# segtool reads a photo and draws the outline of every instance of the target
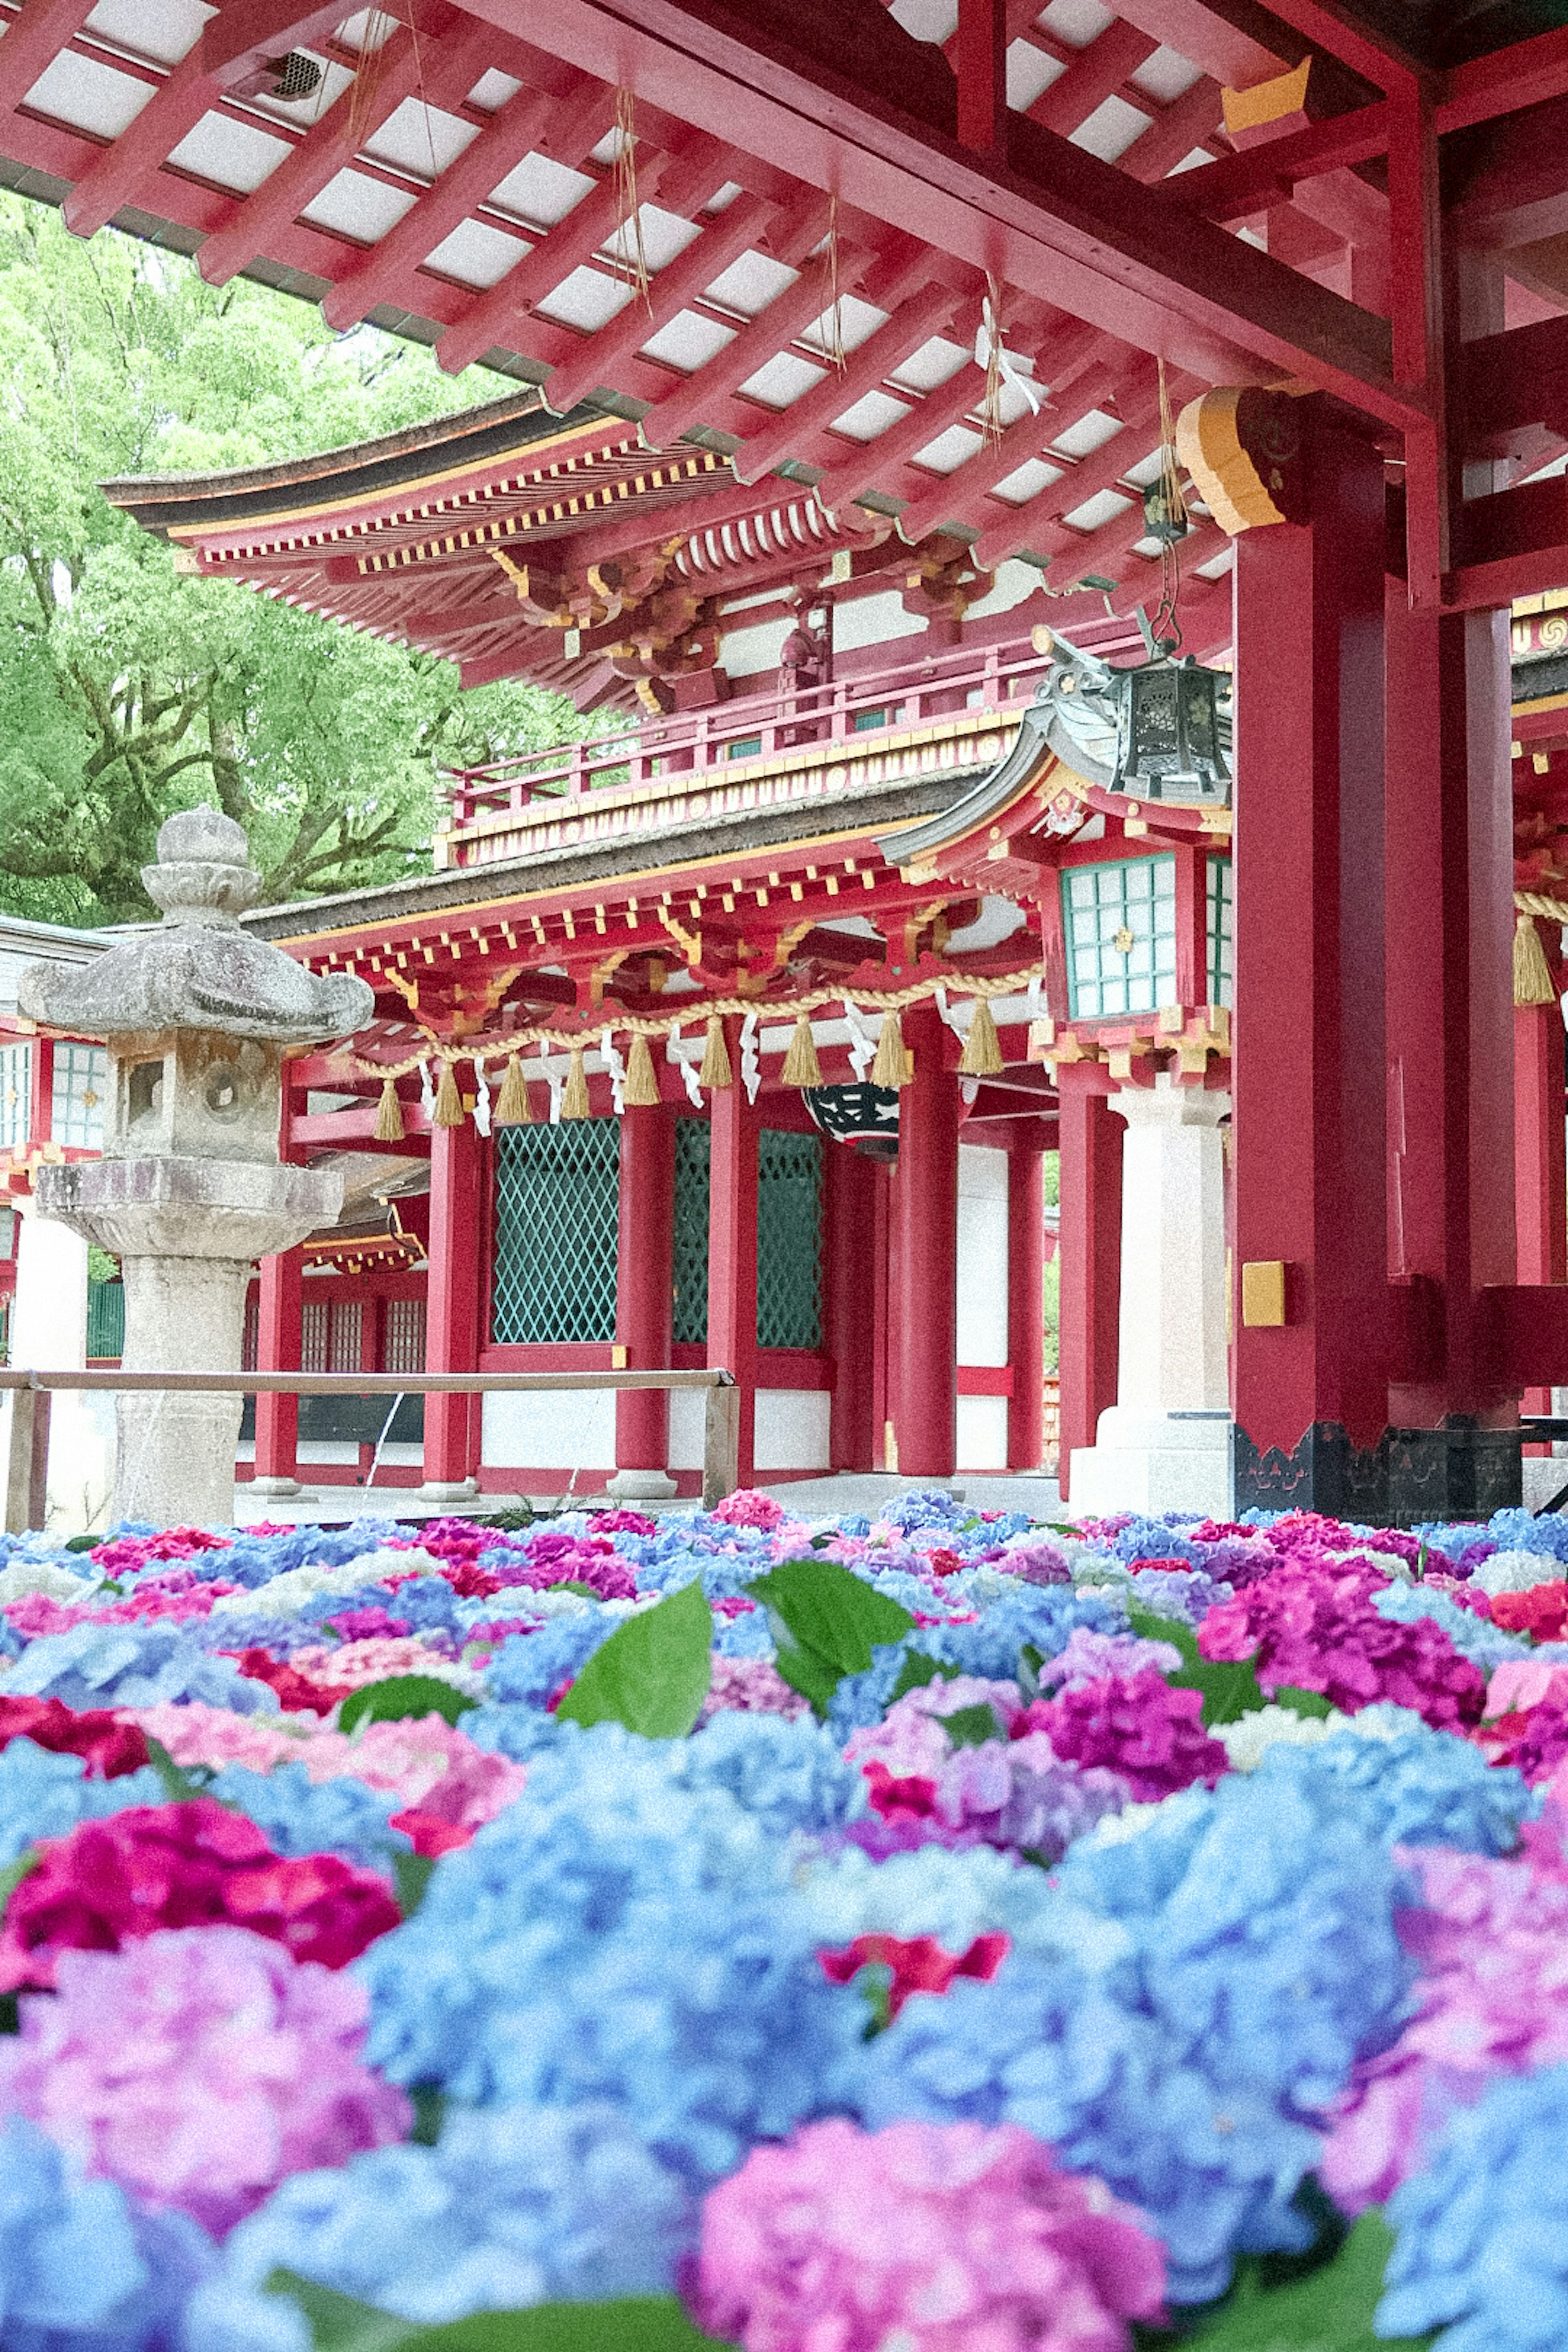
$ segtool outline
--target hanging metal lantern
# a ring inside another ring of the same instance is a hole
[[[1220,690],[1228,681],[1190,658],[1176,658],[1163,646],[1154,659],[1140,667],[1119,673],[1116,789],[1144,799],[1188,802],[1225,799],[1228,791],[1228,719],[1221,719]]]

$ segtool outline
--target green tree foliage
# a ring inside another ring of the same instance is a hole
[[[334,337],[313,307],[240,280],[214,290],[188,261],[108,231],[84,245],[47,209],[0,194],[0,336],[5,353],[0,415],[0,908],[36,918],[89,924],[152,916],[139,880],[159,824],[177,808],[213,802],[247,825],[271,900],[356,887],[426,866],[439,769],[577,737],[584,724],[563,698],[515,685],[460,691],[454,665],[407,653],[241,588],[177,576],[171,551],[110,508],[96,486],[110,477],[249,466],[359,441],[505,393],[501,381],[475,368],[455,382],[424,351],[366,328]]]

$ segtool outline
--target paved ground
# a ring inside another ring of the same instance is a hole
[[[456,1512],[466,1516],[498,1511],[518,1497],[488,1495],[458,1504],[425,1502],[415,1490],[405,1488],[306,1487],[295,1497],[257,1496],[246,1482],[236,1487],[236,1523],[242,1526],[264,1520],[274,1525],[341,1523],[367,1512],[411,1521]],[[873,1513],[889,1498],[928,1482],[868,1473],[764,1484],[764,1488],[805,1517]],[[1057,1480],[1043,1475],[1011,1475],[979,1472],[959,1474],[948,1489],[973,1507],[987,1510],[1025,1510],[1040,1518],[1053,1516],[1060,1507]],[[559,1507],[563,1498],[555,1495],[529,1496],[535,1509]],[[637,1504],[637,1509],[690,1509],[688,1500],[666,1506]]]

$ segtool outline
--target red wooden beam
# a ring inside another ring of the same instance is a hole
[[[1568,191],[1562,162],[1568,135],[1568,95],[1531,107],[1479,135],[1474,162],[1468,179],[1449,197],[1449,226],[1465,243],[1501,251],[1568,230]]]
[[[1045,128],[1067,135],[1079,129],[1107,98],[1118,90],[1130,75],[1153,54],[1159,43],[1132,24],[1116,20],[1076,55],[1074,60],[1026,110],[1031,119]]]
[[[1249,5],[1249,0],[1215,5],[1209,0],[1119,0],[1117,16],[1194,62],[1221,85],[1244,89],[1277,76],[1299,61],[1297,55],[1281,53],[1279,26],[1263,7]]]
[[[958,0],[958,26],[947,51],[957,82],[957,132],[962,144],[988,156],[1005,151],[1007,114],[1005,56],[1008,32],[1005,0]]]
[[[1385,100],[1317,122],[1175,176],[1163,192],[1215,223],[1238,220],[1289,199],[1298,184],[1329,172],[1363,163],[1386,152],[1395,122],[1395,108]]]
[[[1516,111],[1568,92],[1568,27],[1557,27],[1528,40],[1519,41],[1449,69],[1437,106],[1437,129],[1443,134]]]
[[[1011,169],[1000,173],[957,143],[798,54],[769,42],[715,0],[542,0],[532,36],[589,71],[609,53],[646,101],[743,144],[761,159],[837,195],[846,204],[1182,365],[1205,381],[1256,382],[1276,368],[1300,374],[1401,428],[1418,412],[1391,381],[1387,324],[1220,230],[1208,228],[1126,173],[1017,116],[1010,121]],[[473,11],[510,30],[516,0],[468,0]]]
[[[1479,339],[1466,345],[1463,352],[1463,391],[1467,455],[1502,454],[1511,436],[1526,426],[1541,425],[1568,431],[1568,318],[1559,317]]]
[[[1208,148],[1221,124],[1222,100],[1219,85],[1207,74],[1152,117],[1148,129],[1139,135],[1119,159],[1121,169],[1145,184],[1163,183],[1194,148]]]
[[[916,498],[899,518],[900,534],[911,545],[945,522],[977,526],[983,520],[975,502],[1031,458],[1048,455],[1048,446],[1106,399],[1114,396],[1118,376],[1110,366],[1091,369],[1075,386],[1070,399],[1047,406],[1039,416],[1027,413],[993,438],[984,438],[980,449]]]

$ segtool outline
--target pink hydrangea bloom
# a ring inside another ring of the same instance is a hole
[[[1201,1780],[1211,1786],[1229,1768],[1226,1750],[1202,1729],[1202,1694],[1170,1685],[1154,1667],[1147,1666],[1130,1675],[1114,1675],[1069,1688],[1055,1700],[1036,1702],[1027,1711],[1027,1728],[1045,1732],[1056,1755],[1086,1767],[1105,1767],[1125,1779],[1137,1799],[1153,1801]]]
[[[301,1762],[313,1783],[349,1776],[396,1795],[402,1804],[471,1831],[493,1818],[521,1793],[526,1778],[523,1768],[484,1749],[438,1715],[363,1725],[352,1735],[312,1727],[310,1717],[294,1717],[308,1727],[301,1733],[275,1729],[276,1718],[244,1717],[198,1704],[164,1703],[154,1707],[120,1712],[165,1748],[176,1764],[218,1767],[233,1761],[265,1774],[279,1763]]]
[[[1474,2103],[1498,2072],[1525,2072],[1568,2060],[1568,2002],[1563,2000],[1568,1928],[1568,1874],[1550,1830],[1533,1824],[1526,1832],[1531,1859],[1499,1861],[1447,1849],[1395,1850],[1418,1875],[1426,1907],[1404,1909],[1395,1919],[1403,1942],[1418,1958],[1417,2012],[1393,2046],[1359,2063],[1334,2119],[1321,2168],[1323,2182],[1337,2202],[1352,2214],[1386,2198],[1422,2162],[1425,2150],[1456,2108]]]
[[[761,2147],[708,2197],[690,2300],[701,2326],[752,2352],[1121,2352],[1130,2341],[1129,2319],[1156,2319],[1163,2305],[1163,2251],[1100,2182],[1058,2171],[1050,2150],[1017,2127],[900,2123],[874,2135],[837,2118],[806,2126],[784,2147]]]
[[[452,1679],[445,1661],[416,1637],[375,1637],[350,1640],[336,1646],[330,1644],[304,1647],[295,1653],[289,1663],[300,1675],[317,1685],[340,1687],[344,1695],[365,1685],[405,1676],[434,1675],[442,1679]]]
[[[702,1713],[705,1721],[720,1711],[733,1710],[767,1713],[791,1719],[810,1716],[809,1702],[787,1685],[770,1660],[714,1657],[710,1687]]]
[[[996,1740],[1005,1740],[1020,1711],[1016,1685],[971,1676],[940,1677],[910,1690],[890,1706],[880,1723],[854,1731],[844,1751],[845,1761],[860,1764],[878,1757],[894,1777],[940,1774],[952,1749],[942,1722],[943,1717],[980,1705],[991,1706],[997,1717]]]
[[[200,1702],[163,1701],[148,1707],[116,1709],[121,1720],[137,1725],[148,1738],[157,1740],[179,1766],[199,1765],[217,1769],[232,1762],[263,1774],[281,1761],[303,1760],[307,1733],[300,1717],[246,1716]]]
[[[1365,1562],[1305,1565],[1292,1557],[1268,1577],[1207,1611],[1198,1633],[1199,1648],[1205,1658],[1236,1661],[1253,1658],[1259,1685],[1269,1695],[1284,1685],[1318,1692],[1346,1714],[1375,1702],[1391,1702],[1418,1712],[1432,1727],[1460,1732],[1479,1722],[1486,1695],[1486,1679],[1431,1618],[1405,1623],[1382,1618],[1373,1602],[1386,1580]]]
[[[109,2178],[147,2203],[182,2209],[216,2235],[226,2231],[293,2172],[346,2162],[355,2152],[404,2138],[413,2119],[406,2097],[362,2062],[369,1998],[357,1979],[294,1958],[277,1944],[243,1928],[221,1926],[159,1932],[116,1953],[73,1952],[61,1956],[55,1996],[23,1998],[19,2036],[0,2045],[0,2105],[29,2116],[91,2175]]]
[[[89,1558],[105,1577],[113,1578],[140,1570],[151,1562],[184,1559],[205,1551],[232,1548],[233,1538],[196,1528],[174,1528],[143,1537],[121,1537],[92,1547]],[[247,1532],[294,1532],[283,1528],[261,1530],[252,1528]]]
[[[758,1490],[742,1488],[726,1497],[714,1508],[711,1517],[727,1525],[771,1531],[778,1528],[787,1516],[784,1507],[776,1499]]]
[[[1038,1678],[1043,1686],[1068,1689],[1112,1675],[1131,1675],[1150,1667],[1163,1675],[1180,1669],[1181,1654],[1173,1643],[1144,1640],[1131,1634],[1098,1633],[1082,1626],[1074,1628],[1062,1652],[1042,1663]]]

